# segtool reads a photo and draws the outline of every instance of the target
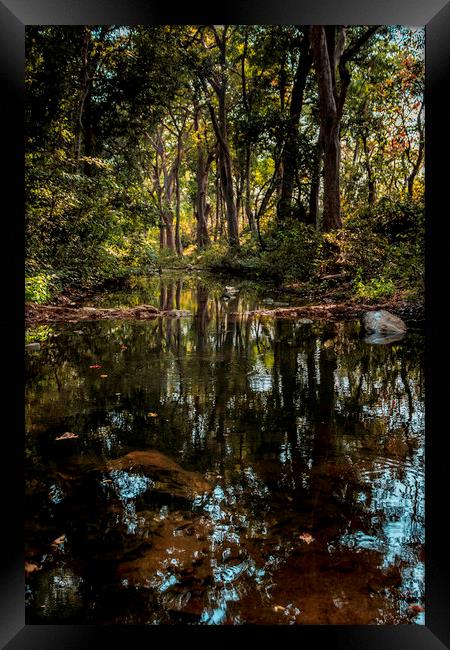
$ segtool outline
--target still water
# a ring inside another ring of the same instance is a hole
[[[146,304],[191,311],[189,316],[141,321],[100,321],[39,326],[27,331],[27,341],[41,344],[26,350],[26,591],[27,623],[138,624],[424,624],[424,434],[423,337],[420,331],[409,331],[402,340],[386,346],[364,343],[357,323],[306,322],[246,316],[244,312],[264,304],[265,294],[253,287],[235,284],[239,292],[226,297],[223,287],[200,276],[133,279],[126,291],[104,295],[96,304],[107,307]]]

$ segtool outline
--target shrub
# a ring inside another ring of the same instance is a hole
[[[276,230],[269,234],[266,240],[268,249],[263,255],[264,269],[275,278],[281,281],[306,280],[315,275],[319,267],[322,244],[321,236],[313,226],[295,221],[291,221],[286,223],[284,228],[280,231]]]
[[[395,286],[393,281],[384,277],[374,278],[371,279],[367,282],[362,281],[358,273],[355,283],[355,293],[357,297],[373,300],[385,297],[388,297],[392,296],[395,290]]]
[[[34,276],[25,278],[25,300],[28,301],[40,304],[48,302],[59,289],[59,283],[55,274],[43,273]]]

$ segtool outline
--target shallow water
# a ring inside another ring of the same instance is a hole
[[[423,338],[420,332],[409,332],[402,340],[383,346],[363,342],[358,323],[304,323],[260,317],[248,318],[242,312],[262,305],[268,294],[244,284],[234,298],[224,299],[221,284],[201,277],[136,278],[127,290],[103,296],[96,304],[104,306],[149,304],[192,311],[189,317],[145,321],[101,321],[42,326],[27,331],[27,341],[40,341],[40,348],[26,350],[26,495],[27,623],[242,624],[388,624],[424,623],[424,435]],[[277,301],[290,301],[284,296],[270,296]],[[68,431],[76,436],[56,440]]]

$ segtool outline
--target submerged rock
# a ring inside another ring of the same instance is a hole
[[[192,499],[199,494],[210,490],[211,486],[201,475],[196,472],[185,470],[175,461],[164,454],[155,450],[149,451],[134,451],[108,463],[107,470],[126,470],[134,472],[138,471],[148,476],[156,481],[156,490],[169,493],[182,498]]]
[[[364,328],[367,334],[390,335],[403,335],[408,328],[401,318],[384,310],[364,312],[362,319]]]

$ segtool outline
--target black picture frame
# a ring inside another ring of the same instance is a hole
[[[446,415],[449,382],[439,374],[440,368],[449,369],[448,346],[445,339],[446,295],[438,291],[448,275],[447,261],[449,244],[444,232],[448,213],[448,99],[450,60],[450,4],[444,0],[378,0],[341,0],[337,3],[330,0],[241,0],[240,4],[213,3],[207,8],[186,3],[183,8],[153,0],[0,0],[0,69],[2,96],[2,158],[4,162],[3,222],[2,273],[5,309],[1,320],[3,348],[12,355],[3,368],[7,380],[3,391],[4,411],[12,416],[11,424],[3,428],[2,499],[1,517],[5,550],[1,553],[0,610],[0,646],[15,649],[85,648],[113,646],[134,648],[143,642],[172,641],[181,627],[37,625],[25,625],[23,535],[23,373],[23,284],[24,278],[23,231],[23,164],[24,31],[27,24],[172,24],[225,23],[236,24],[406,24],[426,27],[426,394],[426,624],[395,626],[266,626],[183,627],[181,634],[188,634],[192,643],[211,641],[214,636],[226,642],[246,634],[251,642],[318,644],[338,650],[400,650],[441,650],[450,646],[450,584],[448,564],[448,541],[444,528],[449,511],[448,467]]]

